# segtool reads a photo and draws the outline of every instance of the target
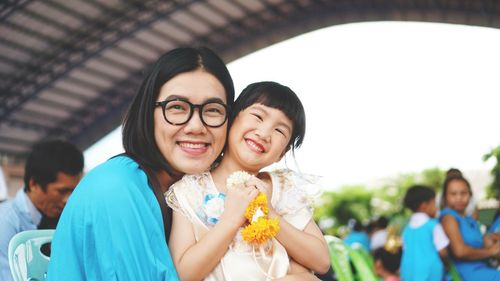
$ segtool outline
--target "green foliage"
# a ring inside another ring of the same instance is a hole
[[[495,148],[490,151],[490,152],[483,156],[483,161],[487,161],[490,159],[494,159],[496,162],[494,166],[491,171],[491,175],[493,176],[493,182],[487,187],[486,194],[487,198],[500,198],[500,145]]]
[[[398,230],[410,214],[402,208],[402,199],[408,188],[417,183],[426,185],[440,191],[444,177],[444,172],[438,168],[425,169],[420,173],[413,173],[401,174],[393,178],[386,179],[381,183],[379,187],[369,188],[363,185],[347,186],[342,187],[339,191],[333,192],[324,192],[321,203],[316,207],[314,217],[316,221],[320,221],[320,226],[322,220],[329,219],[334,223],[326,229],[323,229],[326,234],[341,236],[342,228],[353,218],[365,223],[375,217],[383,215],[390,218],[394,225]]]

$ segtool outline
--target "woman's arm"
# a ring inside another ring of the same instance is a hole
[[[321,280],[317,277],[310,271],[306,268],[297,263],[293,260],[290,260],[290,272],[284,277],[275,280],[278,281],[319,281]]]
[[[327,272],[330,266],[330,261],[327,244],[320,229],[312,219],[307,225],[303,231],[296,228],[290,224],[284,219],[275,213],[270,211],[270,216],[280,220],[280,230],[277,235],[276,238],[285,248],[289,256],[302,265],[316,272],[323,274]]]
[[[477,249],[469,246],[464,243],[462,236],[460,232],[458,223],[454,217],[450,215],[445,215],[442,220],[441,223],[450,241],[451,250],[454,256],[459,259],[471,260],[475,260],[487,258],[493,256],[499,252],[500,246],[497,245],[493,247]]]
[[[280,230],[276,236],[276,238],[285,248],[290,258],[309,269],[322,274],[326,273],[330,266],[330,261],[327,244],[320,229],[313,220],[309,221],[304,230],[300,230],[289,223],[278,214],[270,203],[272,194],[272,183],[268,173],[262,173],[262,179],[252,178],[248,183],[256,186],[259,191],[265,193],[269,199],[268,201],[269,217],[274,218],[279,220]]]
[[[327,244],[320,229],[312,219],[303,230],[299,230],[284,219],[276,212],[271,204],[269,199],[268,205],[270,218],[274,218],[280,220],[280,230],[276,236],[276,238],[285,248],[290,258],[309,269],[322,274],[326,273],[330,266],[330,261]],[[272,183],[269,174],[265,173],[260,175],[262,179],[253,178],[249,182],[254,185],[262,192],[266,194],[268,198],[271,198],[272,192]]]
[[[218,223],[211,229],[197,242],[194,235],[192,224],[188,219],[178,212],[174,212],[171,236],[170,235],[169,245],[174,263],[178,273],[180,280],[202,280],[215,268],[227,251],[239,228],[245,222],[244,213],[247,205],[258,193],[256,189],[242,188],[228,191],[225,204],[225,210],[220,218]]]

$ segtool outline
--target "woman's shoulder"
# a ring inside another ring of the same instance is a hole
[[[139,185],[147,184],[147,178],[144,172],[139,167],[138,163],[126,156],[116,156],[97,166],[87,173],[82,179],[76,188],[75,193],[83,192],[87,194],[92,193],[114,195],[115,192],[123,192],[125,186]]]
[[[450,216],[456,219],[459,219],[460,217],[458,213],[454,210],[450,208],[446,207],[448,208],[445,208],[440,211],[439,218],[441,220],[446,216]]]

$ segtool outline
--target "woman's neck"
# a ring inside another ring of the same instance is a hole
[[[165,193],[168,189],[177,179],[175,179],[171,176],[165,171],[160,171],[156,173],[158,180],[161,186],[162,192]]]

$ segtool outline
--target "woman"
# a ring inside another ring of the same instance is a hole
[[[47,280],[178,280],[169,252],[167,243],[171,224],[171,211],[166,204],[162,193],[185,173],[197,173],[206,171],[220,154],[225,144],[228,125],[227,110],[234,103],[234,86],[228,70],[221,59],[208,48],[177,48],[161,56],[148,73],[131,105],[123,124],[123,144],[125,153],[109,160],[88,173],[82,180],[69,200],[59,222],[52,244],[52,253]],[[164,113],[179,101],[186,103],[190,112],[185,118],[178,119]]]
[[[490,257],[500,257],[500,245],[497,237],[489,235],[483,237],[479,229],[479,224],[470,216],[466,216],[466,208],[470,200],[472,193],[469,182],[464,178],[460,176],[451,176],[445,179],[443,190],[443,195],[442,210],[440,216],[441,223],[450,241],[450,248],[453,261],[459,273],[464,281],[473,280],[477,280],[500,281],[500,271],[488,266],[486,259]]]

